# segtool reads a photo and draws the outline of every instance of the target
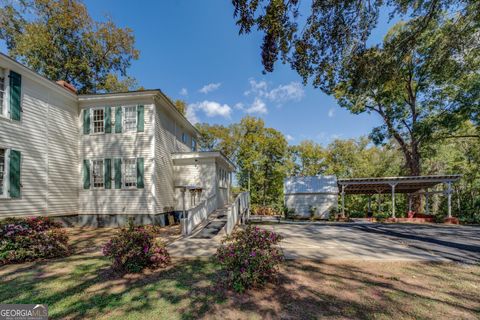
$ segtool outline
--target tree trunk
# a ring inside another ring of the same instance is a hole
[[[421,176],[421,157],[418,151],[417,142],[413,141],[411,144],[411,151],[406,154],[404,153],[406,159],[408,171],[410,176]],[[422,210],[422,195],[412,195],[412,211],[419,214]]]

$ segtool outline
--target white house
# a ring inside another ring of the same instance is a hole
[[[312,214],[316,217],[323,219],[328,219],[331,210],[337,206],[338,194],[337,177],[333,176],[320,176],[290,177],[285,180],[284,185],[285,205],[289,210],[293,210],[295,215],[306,217],[310,217]]]
[[[233,164],[219,152],[197,152],[197,141],[198,131],[176,108],[159,89],[110,94],[77,94],[74,88],[63,82],[52,82],[6,56],[0,53],[0,217],[41,215],[45,216],[62,217],[63,221],[87,225],[122,225],[131,216],[139,223],[165,223],[165,214],[187,210],[214,196],[218,207],[228,204]]]

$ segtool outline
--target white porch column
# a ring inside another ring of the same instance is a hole
[[[425,201],[426,199],[425,208],[426,210],[425,211],[428,216],[430,214],[429,205],[429,194],[428,190],[425,194]]]
[[[371,195],[369,195],[368,198],[368,210],[367,215],[370,214],[371,210]]]
[[[392,218],[395,218],[395,189],[396,185],[395,183],[391,183],[390,186],[391,186],[392,198]]]
[[[345,215],[345,185],[342,185],[341,198],[342,196],[342,216],[344,219]]]
[[[411,194],[408,194],[408,207],[409,213],[412,209],[412,199]]]
[[[452,217],[451,212],[451,195],[452,193],[451,182],[448,182],[447,185],[448,186],[447,191],[448,208],[448,213],[447,211],[448,217],[449,218],[451,218]]]

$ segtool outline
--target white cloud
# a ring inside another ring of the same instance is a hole
[[[179,93],[181,94],[179,95],[186,96],[188,95],[188,90],[186,88],[182,88]]]
[[[284,137],[286,137],[287,141],[292,141],[296,139],[292,136],[288,134]]]
[[[266,93],[266,96],[269,100],[277,102],[294,101],[300,101],[305,95],[303,87],[300,83],[296,82],[292,82],[285,85],[280,85],[277,87]]]
[[[328,112],[328,117],[331,118],[334,116],[335,112],[334,108],[330,108]]]
[[[186,118],[193,124],[195,124],[199,122],[198,118],[194,109],[189,106],[188,107],[186,111]]]
[[[250,88],[244,92],[244,95],[253,97],[254,101],[250,107],[246,108],[241,103],[239,109],[241,109],[248,113],[267,113],[268,111],[266,101],[277,103],[280,108],[282,103],[292,101],[300,101],[305,95],[303,86],[298,82],[291,82],[287,84],[281,84],[274,88],[270,89],[269,84],[265,81],[258,81],[250,78],[249,83]]]
[[[244,110],[244,104],[242,103],[236,103],[234,106],[235,109]]]
[[[263,81],[258,81],[258,82],[254,79],[249,79],[250,89],[244,92],[244,95],[248,96],[251,95],[258,97],[267,99],[273,102],[299,101],[304,97],[305,93],[302,85],[298,82],[291,82],[288,84],[282,84],[270,90],[267,82]]]
[[[267,91],[268,87],[268,84],[264,81],[260,81],[258,82],[254,79],[249,79],[250,89],[244,92],[244,95],[249,96],[250,94],[255,95],[264,96]]]
[[[187,118],[193,123],[198,123],[197,111],[201,111],[208,117],[213,117],[218,116],[226,118],[230,118],[232,110],[230,106],[226,104],[222,104],[214,101],[208,101],[206,100],[204,101],[188,105],[187,112]]]
[[[268,112],[267,107],[263,100],[259,99],[260,98],[255,98],[254,102],[247,108],[244,109],[245,112],[250,114],[253,113],[261,114],[265,114]]]
[[[208,93],[217,90],[221,85],[221,83],[211,83],[202,87],[199,91],[201,93],[207,94]]]

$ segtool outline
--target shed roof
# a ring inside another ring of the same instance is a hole
[[[284,184],[284,188],[285,194],[317,193],[338,193],[338,189],[336,176],[332,175],[327,176],[315,176],[293,177],[286,178]]]
[[[340,191],[343,185],[346,194],[366,194],[387,193],[392,191],[392,185],[395,185],[395,193],[410,193],[421,192],[421,190],[431,188],[440,183],[451,183],[460,179],[461,175],[455,174],[457,175],[437,175],[415,176],[383,177],[356,178],[344,179],[338,179],[338,184]]]

